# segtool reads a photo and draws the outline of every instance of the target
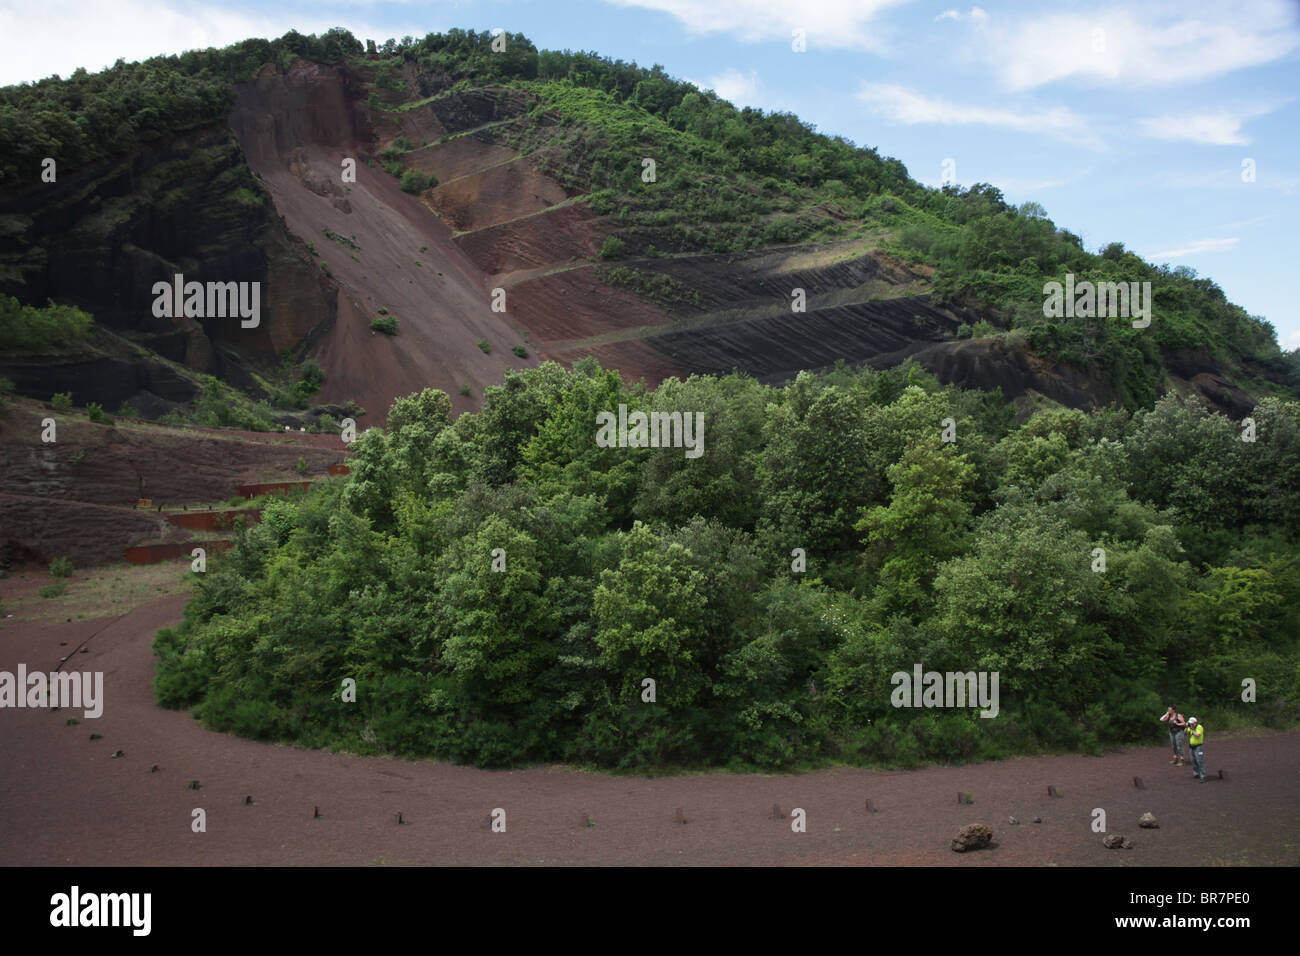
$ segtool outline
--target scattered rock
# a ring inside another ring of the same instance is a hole
[[[1105,837],[1103,841],[1104,846],[1109,849],[1123,848],[1128,849],[1132,848],[1133,844],[1130,840],[1119,834],[1112,834]]]
[[[1042,818],[1036,815],[1032,820],[1033,823],[1038,824],[1042,824]]]
[[[1020,821],[1014,816],[1009,816],[1008,821],[1009,825],[1018,825]]]
[[[955,852],[964,852],[968,850],[984,848],[991,844],[992,834],[988,827],[982,824],[971,824],[961,828],[956,837],[950,842],[950,849]]]
[[[1150,811],[1143,814],[1139,820],[1139,826],[1143,828],[1159,828],[1159,825],[1154,815]]]

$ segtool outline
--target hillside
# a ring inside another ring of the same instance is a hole
[[[899,162],[814,131],[790,115],[741,110],[662,73],[587,54],[536,50],[526,38],[508,34],[505,53],[493,53],[489,36],[457,31],[369,50],[343,30],[317,38],[293,34],[0,90],[0,290],[26,303],[76,305],[135,349],[122,360],[149,368],[162,360],[225,380],[286,414],[299,363],[311,357],[324,373],[311,403],[356,404],[380,421],[394,398],[432,385],[450,394],[455,411],[475,409],[508,369],[593,357],[631,381],[741,370],[772,384],[839,361],[885,368],[911,358],[947,383],[1001,391],[1026,411],[1041,398],[1075,407],[1148,407],[1165,391],[1197,395],[1238,418],[1265,395],[1294,396],[1298,381],[1295,355],[1280,352],[1271,326],[1230,303],[1210,280],[1150,266],[1115,243],[1094,255],[1036,208],[1013,209],[993,187],[929,189],[910,179]],[[1148,329],[1133,329],[1126,319],[1044,319],[1041,289],[1069,272],[1098,281],[1152,282],[1155,318]],[[157,318],[151,310],[153,283],[179,273],[191,280],[260,282],[264,301],[257,329],[221,318]],[[75,404],[129,402],[147,416],[192,407],[196,393],[154,373],[85,374],[72,390]],[[52,390],[32,369],[90,367],[90,357],[65,348],[0,351],[0,372],[35,399]],[[48,154],[60,163],[56,183],[40,182],[41,159]],[[370,322],[395,317],[396,335],[375,334]],[[340,175],[347,159],[355,159],[355,183]],[[792,311],[794,290],[802,290],[806,311]]]

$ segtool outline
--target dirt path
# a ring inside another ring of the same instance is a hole
[[[657,779],[612,777],[555,767],[493,772],[427,762],[361,757],[262,744],[206,731],[187,714],[162,710],[153,705],[151,641],[156,628],[178,622],[185,598],[175,595],[140,606],[123,617],[48,625],[10,620],[0,631],[0,670],[49,670],[87,638],[86,653],[72,653],[73,669],[104,672],[104,716],[67,726],[68,711],[0,709],[0,865],[513,864],[1084,865],[1295,865],[1300,862],[1300,732],[1212,738],[1207,757],[1211,773],[1226,767],[1230,779],[1199,785],[1185,768],[1172,768],[1159,744],[1098,757],[1056,756],[906,772],[839,770],[780,776],[709,774]],[[994,830],[996,849],[956,856],[946,848],[953,831],[967,822],[985,822]],[[1095,806],[1107,810],[1109,829],[1134,839],[1135,849],[1107,851],[1089,827]],[[773,805],[807,810],[807,833],[771,816]],[[493,808],[505,808],[507,831],[493,834],[487,823]],[[1138,830],[1135,819],[1149,809],[1161,822],[1160,830]],[[206,810],[207,833],[191,832],[191,810]],[[958,790],[974,793],[974,806],[957,805]],[[675,808],[683,807],[688,824],[675,823]],[[1133,776],[1142,775],[1148,789],[1135,790]],[[865,813],[866,796],[879,812]]]

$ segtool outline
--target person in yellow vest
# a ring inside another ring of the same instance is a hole
[[[1187,722],[1188,726],[1187,735],[1187,745],[1193,760],[1194,771],[1193,776],[1198,777],[1201,783],[1206,782],[1206,777],[1203,752],[1204,728],[1196,717],[1190,717]]]

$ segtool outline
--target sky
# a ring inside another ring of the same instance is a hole
[[[1090,251],[1116,240],[1153,262],[1192,268],[1217,282],[1230,300],[1273,323],[1284,349],[1300,345],[1300,0],[1084,2],[1053,0],[950,6],[951,0],[445,0],[437,2],[342,0],[207,3],[196,0],[0,0],[0,35],[6,38],[0,85],[185,50],[344,25],[362,40],[441,32],[453,27],[523,33],[539,48],[587,50],[649,67],[654,64],[742,106],[795,113],[816,127],[901,160],[914,178],[931,185],[993,183],[1011,203],[1039,202],[1057,224],[1081,236]]]

